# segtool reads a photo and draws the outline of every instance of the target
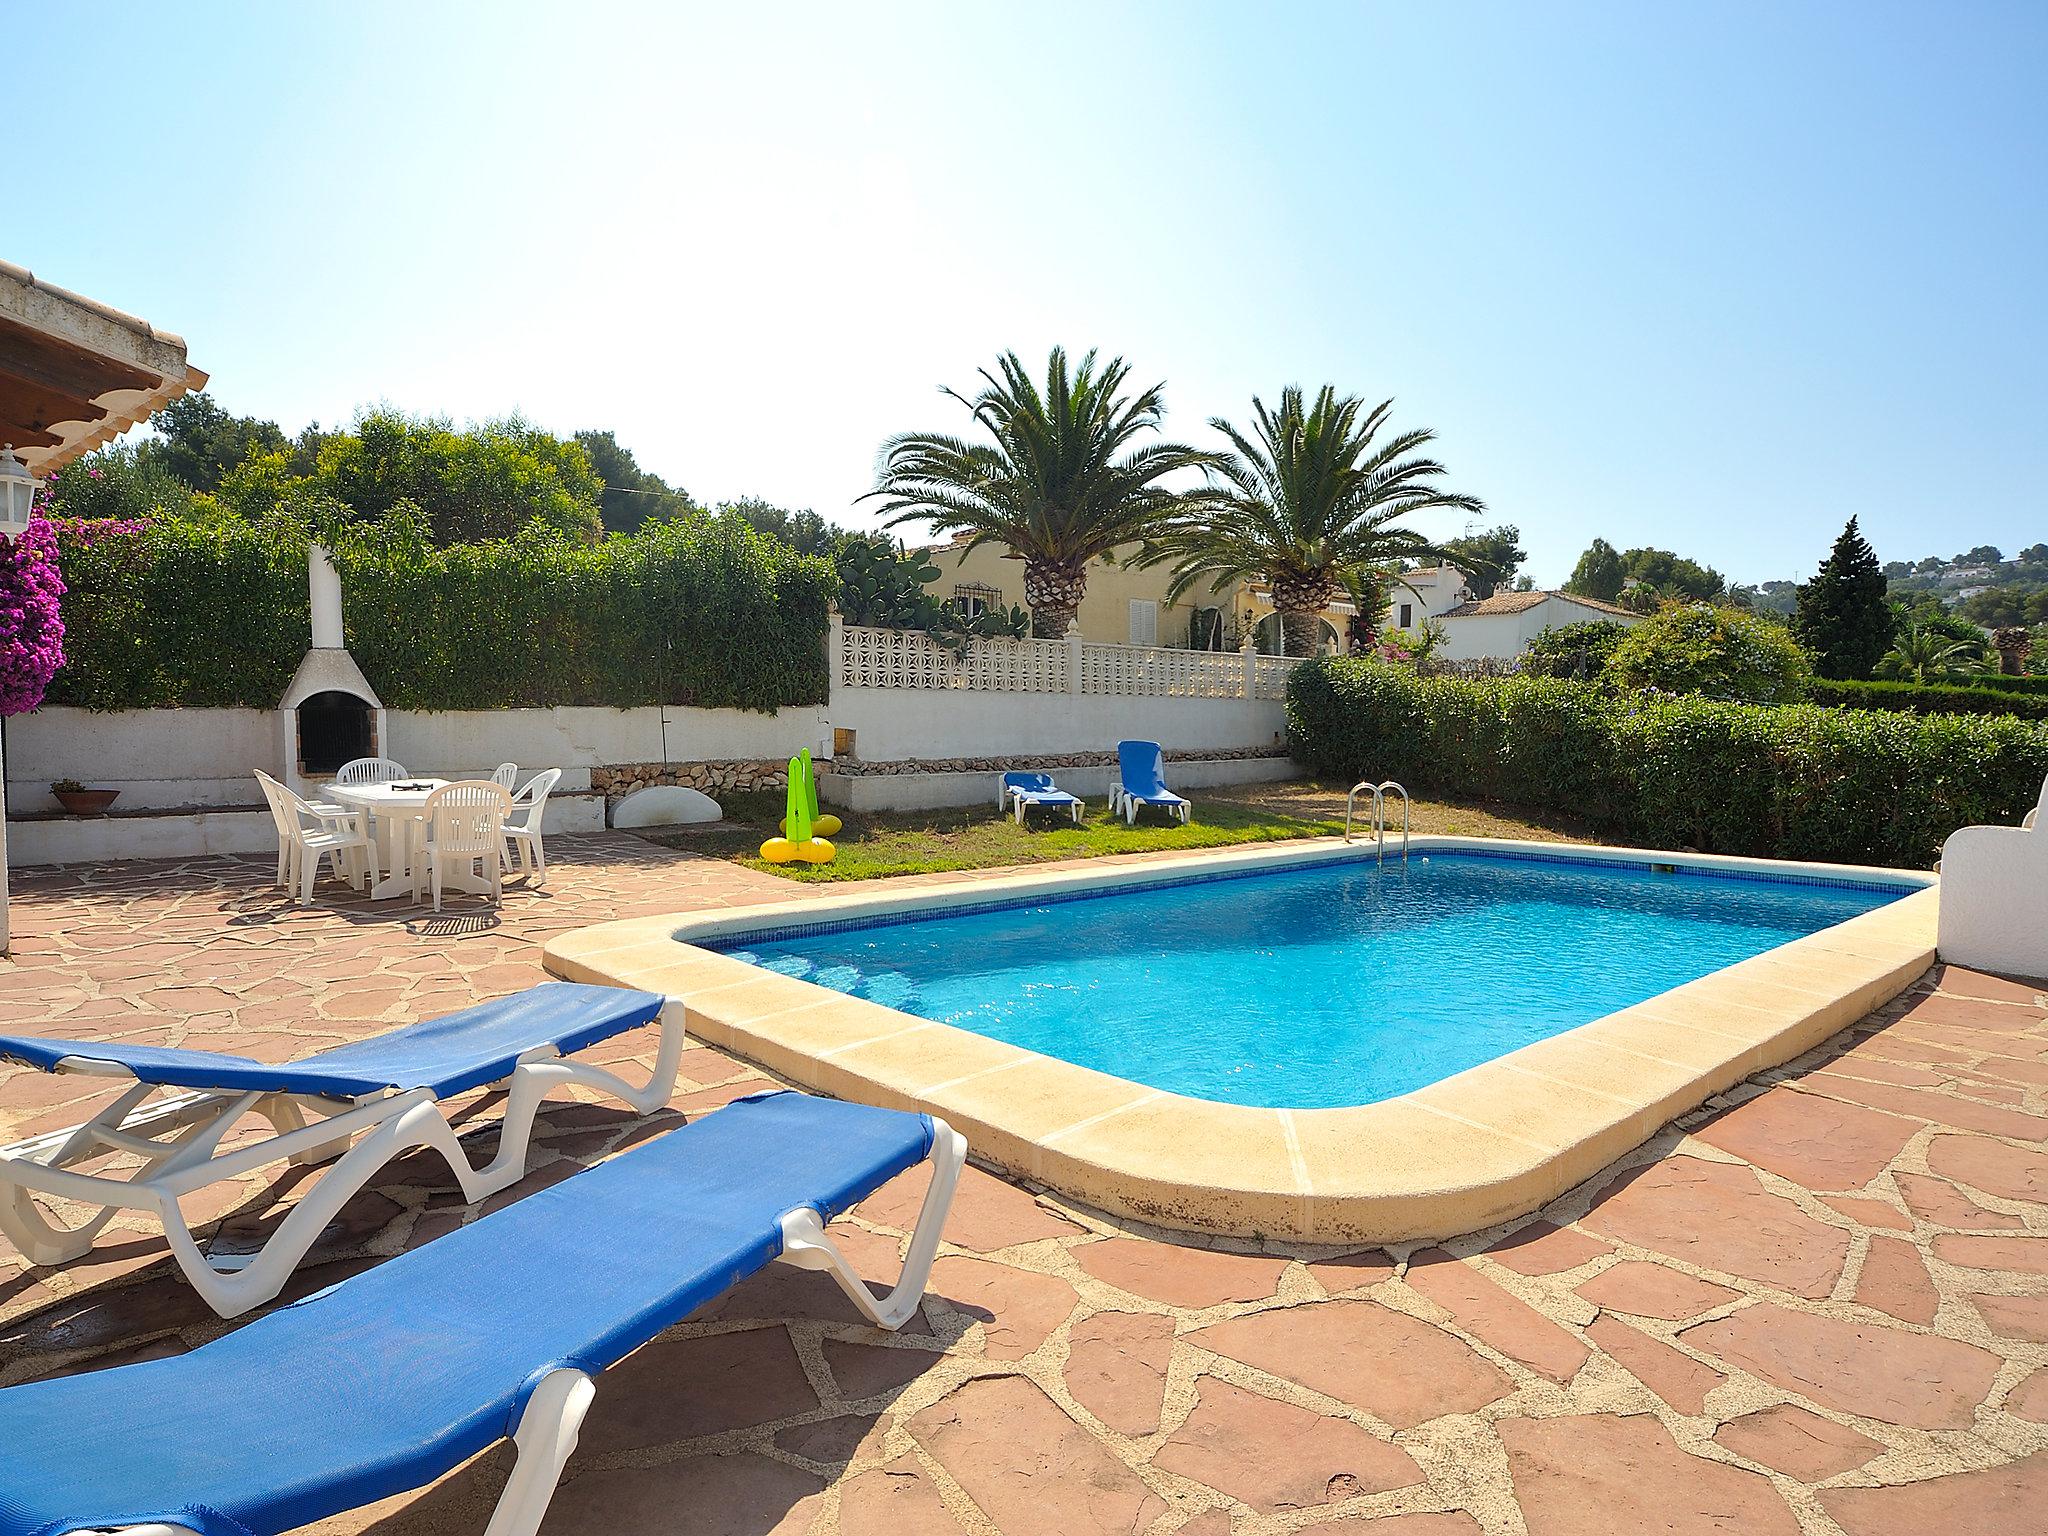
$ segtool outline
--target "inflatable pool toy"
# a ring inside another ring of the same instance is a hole
[[[829,862],[836,853],[835,845],[818,833],[839,831],[841,824],[837,816],[816,816],[816,792],[809,751],[805,751],[789,760],[785,817],[779,826],[784,835],[770,838],[760,845],[760,856],[769,863],[782,864],[797,861],[819,864]]]
[[[832,813],[820,813],[815,771],[807,748],[794,761],[801,761],[805,783],[812,833],[816,837],[829,838],[842,831],[842,820]],[[790,819],[786,816],[778,828],[786,837],[790,836]]]

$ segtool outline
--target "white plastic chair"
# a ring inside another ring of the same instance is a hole
[[[256,774],[270,807],[279,838],[278,883],[294,891],[298,904],[310,903],[323,859],[331,859],[337,876],[360,888],[366,875],[368,884],[374,887],[380,875],[376,844],[359,813],[309,802],[259,770]]]
[[[548,796],[562,775],[561,769],[548,769],[538,774],[514,797],[512,814],[504,828],[505,842],[501,857],[506,872],[511,872],[515,856],[519,869],[531,876],[531,884],[538,886],[545,883],[545,861],[542,826]]]
[[[383,784],[405,779],[408,775],[404,765],[392,759],[380,757],[366,757],[352,760],[341,767],[335,777],[335,783],[346,786]]]
[[[412,866],[414,901],[419,899],[423,885],[430,887],[433,911],[440,912],[445,868],[458,864],[465,873],[488,879],[490,899],[495,902],[502,896],[501,860],[506,818],[512,807],[512,795],[490,779],[451,783],[429,795],[423,806],[424,838]]]
[[[517,773],[516,763],[503,762],[493,772],[490,780],[510,792],[514,789]]]

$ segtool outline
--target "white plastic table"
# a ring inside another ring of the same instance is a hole
[[[324,787],[325,797],[368,813],[379,841],[379,861],[385,873],[369,894],[374,901],[412,895],[411,867],[424,838],[426,800],[448,780],[421,777],[388,783]],[[490,890],[489,881],[461,870],[444,875],[444,888],[482,895]]]

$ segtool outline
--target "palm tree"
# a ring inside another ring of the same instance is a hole
[[[1431,484],[1445,471],[1438,462],[1411,456],[1435,437],[1424,428],[1378,438],[1392,408],[1389,400],[1368,411],[1357,397],[1340,397],[1326,384],[1309,407],[1299,386],[1285,389],[1275,412],[1254,396],[1255,440],[1219,417],[1210,422],[1236,449],[1213,464],[1211,492],[1186,507],[1144,546],[1138,563],[1174,562],[1169,602],[1201,582],[1263,577],[1269,582],[1289,655],[1313,654],[1320,613],[1341,590],[1369,590],[1401,561],[1432,552],[1421,533],[1395,525],[1410,513],[1438,507],[1483,512],[1482,501]]]
[[[985,387],[971,399],[947,388],[994,440],[992,445],[941,434],[905,433],[885,443],[874,497],[885,497],[891,525],[913,519],[928,521],[941,533],[971,533],[968,549],[991,540],[1005,545],[1024,562],[1025,598],[1035,636],[1064,636],[1086,591],[1088,562],[1147,535],[1183,504],[1184,496],[1159,483],[1178,471],[1208,466],[1215,457],[1179,443],[1136,441],[1157,429],[1163,413],[1163,383],[1126,398],[1118,394],[1129,370],[1119,357],[1097,373],[1092,349],[1071,372],[1064,348],[1053,348],[1041,392],[1013,351],[1002,354],[995,374],[980,370]]]
[[[1881,677],[1924,684],[1944,682],[1965,676],[1979,669],[1983,660],[1983,647],[1979,643],[1957,639],[1936,629],[1915,624],[1898,635],[1892,649],[1880,658],[1875,671]]]

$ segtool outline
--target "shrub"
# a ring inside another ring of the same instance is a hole
[[[1815,680],[1809,689],[1813,702],[1851,708],[1906,712],[1929,715],[2009,715],[2027,719],[2048,719],[2048,691],[2032,693],[1961,684],[1921,684],[1886,681]]]
[[[1631,627],[1617,620],[1582,621],[1544,630],[1530,645],[1522,664],[1528,675],[1588,680],[1598,676]]]
[[[1692,697],[1616,693],[1593,684],[1529,677],[1473,681],[1425,677],[1371,660],[1328,658],[1303,663],[1289,677],[1288,712],[1295,753],[1318,773],[1345,780],[1395,777],[1413,790],[1496,798],[1528,808],[1567,810],[1608,832],[1653,846],[1684,846],[1715,853],[1928,866],[1949,832],[1972,822],[2017,823],[2048,775],[2048,727],[2012,718],[1929,717],[1812,705],[1742,705]]]
[[[1737,702],[1786,702],[1802,697],[1811,674],[1803,653],[1783,628],[1748,611],[1702,603],[1669,606],[1629,630],[1608,659],[1602,675],[1617,686]]]
[[[60,614],[60,600],[65,590],[57,565],[55,532],[47,521],[37,517],[15,540],[0,540],[0,717],[34,709],[42,700],[53,676],[63,663],[65,627]]]
[[[741,518],[696,516],[590,546],[531,525],[513,539],[435,548],[415,510],[401,506],[372,525],[342,523],[340,510],[305,502],[257,524],[165,521],[61,525],[58,532],[69,587],[70,658],[50,689],[49,701],[96,708],[276,705],[310,640],[304,559],[311,526],[324,526],[344,582],[344,615],[350,649],[388,707],[418,710],[668,703],[768,709],[826,699],[823,635],[833,579],[829,565],[760,535]]]

